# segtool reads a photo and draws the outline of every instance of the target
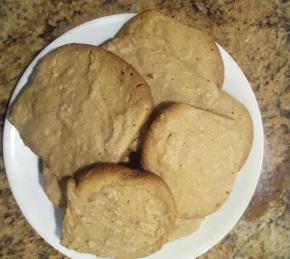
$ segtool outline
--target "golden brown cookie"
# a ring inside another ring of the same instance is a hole
[[[113,42],[117,42],[119,38],[130,36],[133,40],[136,35],[148,40],[147,42],[136,44],[136,53],[140,55],[142,46],[151,50],[156,46],[161,46],[160,50],[164,50],[166,53],[170,53],[185,64],[191,69],[196,71],[205,78],[213,82],[221,88],[224,80],[224,68],[222,59],[219,50],[212,37],[194,27],[190,27],[158,10],[148,10],[139,14],[127,22],[122,28],[113,41],[112,45],[119,45]],[[130,50],[126,49],[124,51],[118,50],[122,53],[126,53]],[[165,67],[168,64],[164,63]],[[111,48],[109,43],[109,49]]]
[[[176,211],[174,199],[168,187],[162,179],[156,175],[147,172],[129,169],[123,166],[111,165],[103,165],[95,168],[74,179],[70,179],[68,183],[68,205],[65,215],[61,243],[66,246],[77,251],[91,253],[101,257],[120,258],[137,258],[146,256],[160,249],[168,239],[169,234],[174,228],[176,216]]]
[[[203,217],[213,212],[220,207],[227,197],[233,185],[236,174],[239,169],[241,159],[244,154],[245,142],[240,133],[239,128],[234,120],[209,112],[192,107],[187,104],[175,104],[164,110],[153,122],[146,135],[142,152],[142,163],[144,168],[161,176],[169,186],[174,196],[177,207],[178,218],[183,218],[187,219],[194,218]]]
[[[12,106],[9,117],[12,124],[17,128],[25,143],[29,147],[46,162],[51,171],[60,179],[65,176],[71,175],[79,168],[95,162],[119,162],[132,142],[139,134],[140,130],[152,110],[153,102],[149,86],[136,71],[132,66],[128,64],[112,53],[101,48],[93,46],[80,44],[71,44],[60,47],[44,57],[36,68],[33,76],[16,100]]]
[[[111,41],[105,44],[104,47],[116,54],[135,67],[136,69],[148,83],[151,89],[155,105],[165,102],[182,102],[206,109],[217,100],[218,93],[218,89],[217,85],[221,87],[223,80],[223,63],[218,50],[214,42],[210,37],[196,29],[184,25],[179,22],[156,11],[147,11],[130,20],[117,36]]]

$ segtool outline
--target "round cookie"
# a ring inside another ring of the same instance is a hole
[[[29,147],[46,162],[51,172],[59,178],[71,175],[81,167],[97,162],[119,162],[127,151],[129,146],[139,134],[140,130],[147,119],[153,107],[153,102],[149,86],[136,71],[134,68],[112,53],[101,48],[93,46],[80,44],[69,44],[56,49],[44,57],[36,68],[33,76],[16,100],[12,106],[9,117],[10,122],[17,128],[25,144]]]
[[[151,89],[155,105],[158,105],[164,102],[182,102],[206,109],[217,100],[218,90],[217,84],[221,86],[223,79],[223,70],[218,72],[220,78],[215,78],[214,71],[223,68],[222,61],[218,50],[214,42],[201,32],[182,24],[175,20],[155,11],[150,11],[139,15],[127,24],[120,34],[110,42],[106,43],[104,47],[116,54],[135,67],[136,69],[148,83]],[[173,35],[171,29],[175,32]]]
[[[168,239],[169,233],[175,228],[176,212],[174,199],[168,187],[162,179],[152,173],[130,169],[123,166],[111,165],[101,165],[68,181],[68,205],[65,215],[61,241],[63,245],[81,252],[91,253],[101,257],[120,258],[137,258],[146,256],[160,249]]]
[[[166,53],[170,53],[185,64],[192,70],[196,71],[205,78],[215,83],[218,87],[222,87],[224,79],[224,68],[222,59],[219,50],[212,37],[194,27],[190,27],[158,10],[148,10],[139,14],[127,22],[127,23],[120,31],[112,42],[108,44],[108,48],[114,50],[114,48],[118,46],[118,39],[130,36],[132,40],[136,36],[140,36],[144,39],[148,39],[148,41],[143,42],[139,42],[135,45],[137,54],[141,54],[142,47],[152,49],[156,46],[161,46]],[[129,51],[128,48],[123,51],[119,49],[117,54],[121,56]],[[124,59],[130,63],[130,59]],[[165,67],[168,63],[164,63]]]
[[[213,212],[220,207],[227,197],[233,185],[245,148],[244,138],[241,138],[239,128],[234,120],[209,112],[198,109],[185,104],[174,104],[163,111],[153,122],[145,136],[144,144],[142,152],[141,162],[144,168],[161,176],[169,186],[174,196],[177,207],[178,218],[194,218],[203,217]]]

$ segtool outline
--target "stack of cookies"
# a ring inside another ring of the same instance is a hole
[[[252,123],[250,115],[244,106],[221,89],[224,78],[223,64],[218,48],[210,36],[196,29],[183,24],[160,11],[150,10],[142,13],[130,20],[112,40],[99,47],[81,44],[65,45],[51,52],[41,60],[29,81],[10,109],[9,120],[19,131],[25,144],[43,160],[44,189],[54,205],[65,209],[65,215],[61,243],[70,248],[104,257],[125,258],[136,258],[146,256],[160,249],[164,243],[189,235],[196,230],[204,218],[219,208],[229,195],[237,174],[247,159],[252,143]]]

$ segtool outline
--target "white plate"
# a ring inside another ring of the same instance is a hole
[[[255,190],[260,173],[263,155],[263,130],[261,117],[258,105],[250,85],[242,71],[229,54],[219,46],[225,67],[225,74],[224,89],[246,106],[252,116],[254,127],[254,142],[248,160],[239,173],[232,192],[229,198],[219,210],[206,218],[197,232],[190,236],[165,245],[162,249],[148,258],[184,259],[196,257],[208,250],[223,238],[235,225],[247,207]],[[5,120],[3,147],[5,167],[12,192],[23,214],[27,220],[43,239],[62,253],[71,258],[83,259],[96,258],[91,255],[78,253],[61,246],[59,237],[63,216],[63,211],[55,209],[47,197],[41,185],[41,178],[38,163],[38,158],[23,143],[16,129],[7,121],[7,120]],[[20,79],[11,99],[13,101],[27,80],[38,60],[50,51],[55,48],[68,43],[83,43],[97,45],[114,36],[126,21],[136,14],[119,14],[96,19],[83,24],[67,32],[48,45],[33,61]]]

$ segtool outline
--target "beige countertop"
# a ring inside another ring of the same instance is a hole
[[[0,134],[2,134],[4,118],[9,98],[20,76],[31,61],[40,50],[59,35],[77,25],[91,19],[115,13],[136,12],[149,8],[164,7],[174,15],[211,33],[216,39],[235,59],[244,71],[252,86],[262,112],[265,134],[265,152],[262,172],[257,189],[248,209],[233,230],[217,245],[200,258],[290,258],[290,102],[289,35],[290,1],[256,1],[246,0],[235,1],[231,0],[207,1],[150,1],[111,0],[97,1],[87,0],[83,1],[67,0],[60,1],[30,0],[2,0],[0,7]],[[23,217],[10,191],[0,149],[0,258],[65,258],[40,238]]]

